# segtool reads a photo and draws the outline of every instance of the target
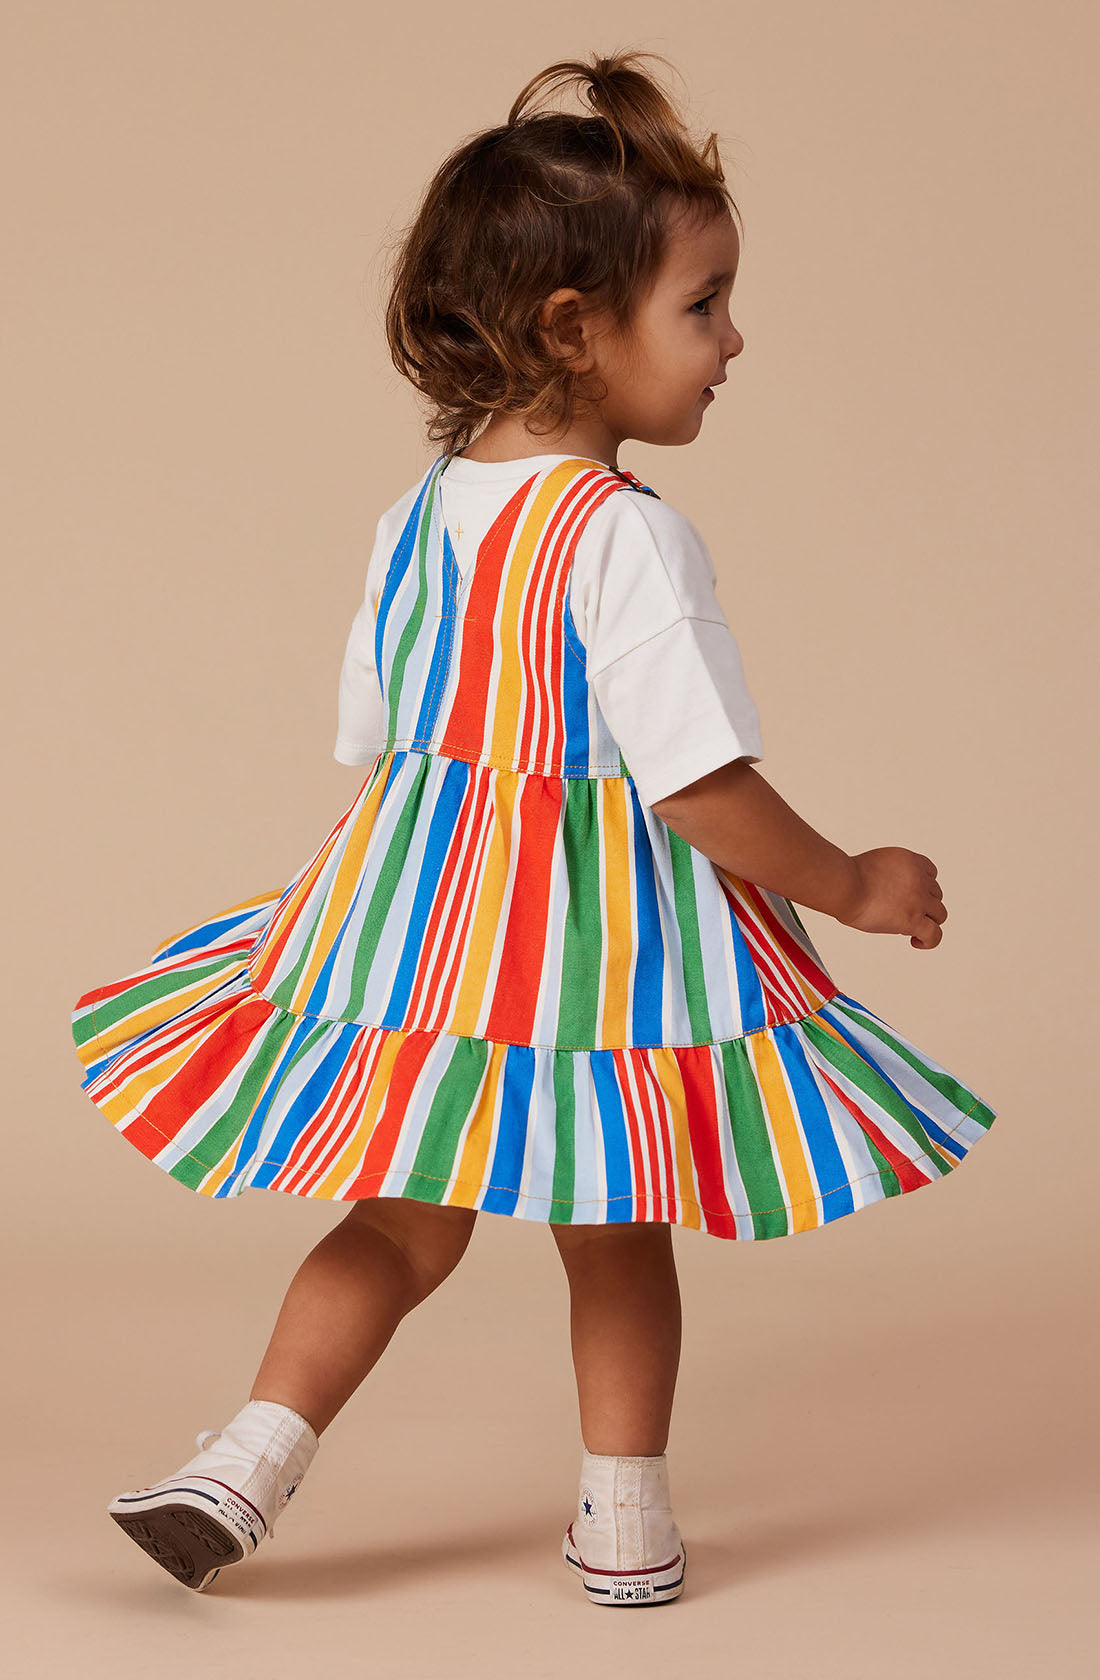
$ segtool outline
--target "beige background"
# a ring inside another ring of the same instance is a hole
[[[1095,1656],[1096,1520],[1094,869],[1097,269],[1094,12],[1083,4],[590,4],[433,6],[5,0],[3,345],[8,775],[6,1137],[5,1642],[18,1674],[446,1677],[604,1673],[844,1677],[1086,1675]],[[257,1192],[228,1205],[189,1194],[129,1147],[81,1092],[68,1015],[79,992],[141,966],[165,935],[292,876],[355,796],[363,775],[332,760],[338,668],[377,516],[431,460],[413,394],[390,367],[380,327],[385,253],[447,149],[503,117],[524,81],[555,58],[626,46],[664,52],[684,76],[695,134],[717,129],[746,232],[733,312],[747,345],[690,449],[624,446],[622,460],[696,521],[710,542],[764,728],[762,772],[813,825],[849,850],[903,843],[936,860],[951,919],[932,953],[805,914],[833,976],[998,1109],[992,1132],[947,1180],[797,1238],[739,1245],[677,1230],[686,1329],[669,1473],[692,1568],[678,1606],[644,1618],[597,1618],[559,1559],[580,1463],[563,1275],[544,1226],[483,1214],[461,1267],[417,1313],[325,1436],[305,1493],[269,1551],[196,1596],[149,1563],[104,1514],[113,1493],[167,1474],[244,1401],[289,1276],[342,1210]]]

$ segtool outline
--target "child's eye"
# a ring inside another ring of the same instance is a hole
[[[718,295],[717,290],[698,300],[689,307],[691,311],[696,310],[700,304],[709,303],[712,299]],[[705,309],[702,313],[709,316],[710,311]]]

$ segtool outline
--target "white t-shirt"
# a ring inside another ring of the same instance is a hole
[[[692,522],[662,499],[626,489],[608,497],[591,512],[576,543],[569,584],[570,609],[587,654],[586,673],[606,722],[619,745],[643,803],[652,805],[712,770],[741,757],[756,763],[763,756],[758,713],[745,681],[739,648],[715,594],[716,575],[707,546]],[[351,766],[371,762],[384,745],[386,729],[374,656],[375,601],[387,566],[420,488],[419,481],[379,517],[366,577],[365,594],[348,636],[339,682],[336,760]],[[454,456],[439,477],[443,513],[461,576],[475,561],[479,544],[511,495],[527,478],[572,455],[545,454],[492,464]]]

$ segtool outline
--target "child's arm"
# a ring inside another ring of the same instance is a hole
[[[747,880],[866,932],[908,933],[915,948],[930,949],[942,939],[940,925],[947,917],[932,860],[901,847],[884,847],[851,856],[819,834],[796,813],[754,767],[742,759],[720,767],[651,807],[670,828],[730,875]]]
[[[652,806],[655,813],[680,836],[731,875],[754,882],[795,901],[843,920],[860,889],[855,860],[804,822],[754,767],[742,759],[717,769]]]

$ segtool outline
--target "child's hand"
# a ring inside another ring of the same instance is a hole
[[[901,847],[880,847],[853,856],[858,872],[858,889],[853,899],[854,909],[836,918],[843,923],[866,932],[907,933],[914,948],[927,949],[935,947],[942,939],[941,925],[947,917],[935,865],[928,857]]]

